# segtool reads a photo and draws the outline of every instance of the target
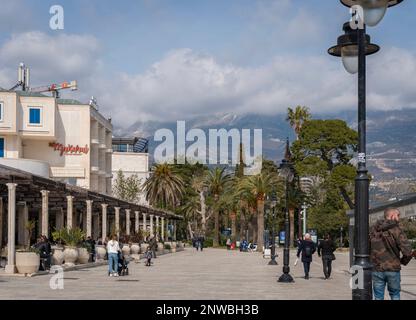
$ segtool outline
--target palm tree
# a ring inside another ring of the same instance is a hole
[[[256,197],[257,217],[257,247],[260,252],[263,250],[264,242],[264,206],[267,193],[268,194],[275,188],[279,182],[277,175],[270,173],[263,172],[257,175],[250,176],[242,180],[239,187],[241,193],[248,192]]]
[[[157,164],[153,167],[151,176],[144,182],[143,188],[146,193],[146,198],[152,205],[164,208],[170,207],[174,208],[179,203],[184,193],[184,184],[183,180],[172,165],[164,163],[166,164]]]
[[[218,202],[219,198],[227,188],[231,181],[231,176],[225,172],[225,168],[220,168],[218,167],[209,171],[206,179],[205,183],[210,193],[214,198],[214,225],[215,223],[214,230],[214,234],[213,245],[218,247],[219,243],[219,211]]]
[[[311,115],[308,107],[304,106],[300,106],[298,105],[293,111],[293,109],[289,107],[286,121],[288,121],[290,125],[294,130],[296,135],[296,140],[298,140],[298,137],[300,133],[302,127],[305,122],[311,119]]]

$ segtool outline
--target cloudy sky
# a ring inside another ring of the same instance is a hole
[[[250,113],[273,114],[285,112],[288,106],[307,105],[316,113],[352,109],[356,107],[356,77],[345,72],[339,59],[329,56],[326,51],[336,40],[349,16],[348,10],[336,0],[120,0],[53,0],[0,0],[0,87],[9,88],[16,82],[16,67],[21,60],[31,67],[31,86],[37,86],[68,80],[79,80],[79,91],[70,96],[87,103],[91,95],[96,96],[102,112],[113,118],[116,126],[127,126],[138,120],[174,121],[214,113]],[[413,33],[416,28],[416,1],[408,0],[389,10],[382,23],[375,28],[367,29],[373,41],[382,47],[381,53],[368,58],[368,107],[375,109],[416,108],[416,38]],[[63,6],[65,15],[65,29],[56,31],[49,29],[50,7],[56,4]]]

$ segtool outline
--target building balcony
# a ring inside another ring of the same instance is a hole
[[[27,172],[32,173],[32,174],[46,178],[50,178],[50,167],[49,163],[42,161],[29,159],[25,159],[19,158],[20,159],[4,158],[0,158],[0,165],[8,166],[9,167]]]

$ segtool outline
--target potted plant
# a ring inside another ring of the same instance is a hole
[[[65,265],[72,266],[75,264],[79,256],[78,248],[77,247],[81,242],[84,237],[84,234],[80,228],[72,228],[70,229],[63,229],[62,232],[62,240],[63,240],[65,244],[64,257]]]
[[[87,243],[88,242],[83,241],[81,247],[78,248],[78,262],[81,264],[86,264],[89,262],[92,249],[91,244]]]
[[[131,237],[130,239],[132,244],[131,245],[131,253],[134,254],[139,254],[140,250],[140,245],[143,241],[143,234],[142,230],[138,230],[140,231],[134,233]]]
[[[144,242],[145,239],[148,239],[149,235],[150,237],[150,232],[148,231],[142,231],[143,235],[143,241],[140,246],[141,251],[142,253],[146,252],[147,248],[148,248],[149,244]]]
[[[30,244],[32,235],[36,224],[34,220],[29,220],[31,221],[26,222],[25,227],[28,236],[27,243],[24,249],[16,252],[16,266],[18,273],[23,274],[31,274],[35,273],[39,270],[40,262],[40,255],[36,249],[31,248]]]
[[[130,254],[130,244],[129,246],[130,240],[130,236],[126,235],[127,234],[123,234],[118,238],[120,239],[119,242],[122,246],[121,249],[123,256],[129,256]]]
[[[56,245],[52,246],[52,252],[53,250],[52,259],[52,264],[55,265],[62,265],[64,260],[64,248],[62,244],[62,229],[60,229],[52,232],[52,238]]]

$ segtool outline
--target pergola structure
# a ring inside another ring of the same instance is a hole
[[[2,165],[0,165],[0,248],[3,248],[3,239],[7,239],[7,250],[8,260],[6,268],[6,273],[15,273],[15,252],[16,240],[19,246],[27,243],[27,233],[24,225],[30,220],[38,221],[36,233],[49,237],[52,229],[81,227],[86,233],[87,237],[104,240],[112,230],[118,233],[125,230],[125,235],[130,235],[134,229],[137,233],[141,227],[143,231],[150,231],[150,235],[165,240],[167,235],[166,228],[168,222],[173,226],[172,238],[176,241],[176,221],[183,218],[170,212],[150,207],[127,202],[110,196],[49,179],[34,175],[30,173]],[[4,238],[5,224],[7,216],[7,237]],[[134,226],[131,222],[134,217]]]

